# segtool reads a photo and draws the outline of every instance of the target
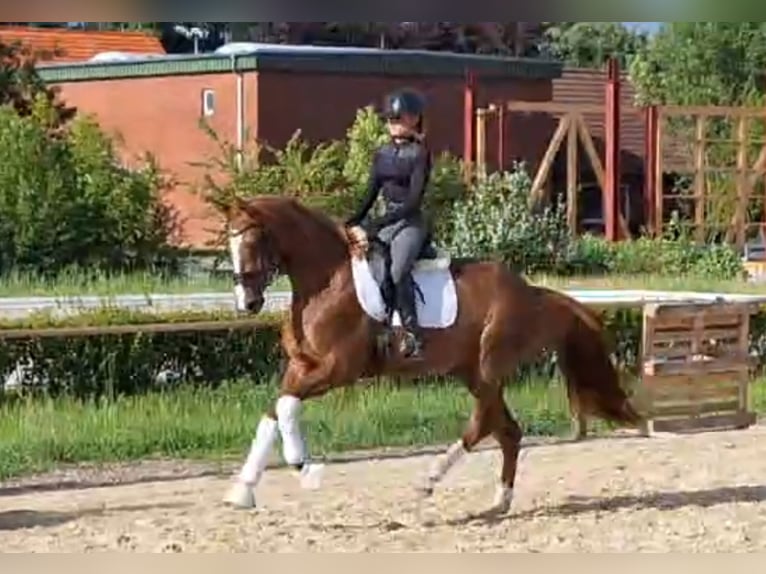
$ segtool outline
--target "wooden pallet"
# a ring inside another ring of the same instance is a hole
[[[666,303],[649,305],[644,309],[642,350],[643,360],[642,387],[648,410],[648,421],[641,433],[649,437],[653,432],[670,432],[675,433],[746,428],[755,423],[756,416],[749,410],[749,375],[752,362],[749,352],[749,318],[755,310],[752,305],[739,303],[707,302],[698,304]]]

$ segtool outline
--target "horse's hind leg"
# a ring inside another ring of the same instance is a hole
[[[512,503],[514,487],[517,471],[518,460],[521,446],[522,430],[518,423],[511,414],[503,397],[502,386],[496,390],[498,394],[495,402],[497,415],[495,419],[495,427],[493,435],[501,447],[503,462],[501,475],[494,502],[490,512],[494,513],[503,514],[509,511]]]
[[[501,447],[503,461],[500,479],[492,506],[485,514],[491,515],[504,514],[510,510],[512,502],[523,430],[512,416],[505,403],[501,385],[483,383],[477,389],[473,390],[476,400],[472,417],[461,440],[454,444],[446,454],[437,458],[429,474],[424,490],[425,494],[432,494],[435,486],[445,478],[448,472],[464,455],[472,450],[488,436],[492,434]]]
[[[475,398],[475,403],[471,418],[461,438],[448,448],[446,453],[436,458],[430,470],[425,483],[420,490],[424,495],[431,495],[436,487],[446,476],[451,469],[462,459],[464,455],[470,452],[482,441],[491,434],[493,427],[491,403],[485,390],[479,385],[472,385],[468,386]]]

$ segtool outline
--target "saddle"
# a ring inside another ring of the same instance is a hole
[[[391,256],[389,246],[373,236],[367,254],[367,260],[373,277],[381,292],[381,295],[386,306],[386,313],[390,320],[392,314],[395,307],[395,298],[394,285],[390,273]],[[442,256],[434,246],[432,240],[432,233],[429,232],[420,251],[412,271],[413,272],[427,262],[435,262]],[[424,296],[415,282],[416,294],[424,304]]]
[[[411,276],[415,285],[418,322],[425,329],[444,329],[453,325],[457,317],[458,302],[455,281],[452,275],[450,254],[441,250],[434,246],[429,235],[426,240],[411,270]],[[371,237],[366,255],[363,259],[352,258],[351,264],[354,286],[357,298],[363,310],[368,316],[390,328],[398,325],[402,321],[396,310],[393,282],[390,275],[390,253],[387,245],[375,237]]]

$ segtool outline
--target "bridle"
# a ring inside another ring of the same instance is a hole
[[[280,272],[282,265],[280,258],[274,255],[274,251],[272,247],[273,241],[269,233],[263,232],[261,239],[260,246],[265,254],[265,271],[254,271],[236,272],[232,273],[232,277],[234,285],[245,286],[245,282],[250,281],[254,283],[258,290],[264,289],[273,282],[275,278]],[[252,223],[232,234],[234,236],[242,236],[252,229],[258,227],[256,223]]]

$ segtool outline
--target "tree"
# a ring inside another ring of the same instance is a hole
[[[609,57],[616,57],[623,68],[627,67],[635,56],[643,49],[648,40],[646,33],[629,29],[619,22],[546,22],[539,51],[541,55],[558,59],[571,66],[587,68],[600,68]]]
[[[466,23],[442,22],[367,22],[348,23],[337,22],[239,22],[226,24],[235,40],[301,44],[380,47],[392,49],[422,49],[440,51],[526,55],[530,48],[536,48],[541,30],[540,22],[518,22],[502,23],[488,22]]]
[[[57,129],[74,117],[77,109],[67,106],[58,99],[58,90],[47,85],[38,74],[36,67],[36,55],[26,48],[16,44],[5,44],[0,41],[0,105],[11,105],[20,116],[28,116],[32,114],[40,98],[47,101],[52,112],[50,120],[52,129]]]
[[[636,87],[638,103],[690,106],[763,106],[763,82],[766,65],[766,22],[671,22],[666,24],[633,61],[630,72],[632,81]],[[737,221],[742,188],[736,169],[740,161],[738,141],[741,127],[747,128],[745,148],[759,152],[764,134],[764,123],[757,119],[743,123],[735,116],[715,114],[706,117],[690,112],[667,118],[663,125],[663,137],[665,149],[673,149],[675,164],[686,163],[674,180],[672,194],[693,196],[696,192],[695,178],[688,174],[695,173],[696,153],[703,152],[702,163],[709,169],[704,172],[706,239],[718,241],[727,237],[733,221]],[[746,202],[745,220],[752,223],[762,220],[763,183],[758,180]],[[695,202],[679,202],[679,210],[685,219],[692,220],[691,208],[685,211],[682,205],[693,206]],[[750,164],[755,156],[747,160]]]
[[[689,105],[736,105],[755,102],[762,92],[764,72],[766,68],[766,22],[672,22],[666,24],[648,43],[640,52],[631,65],[631,77],[638,90],[638,97],[642,103]]]

